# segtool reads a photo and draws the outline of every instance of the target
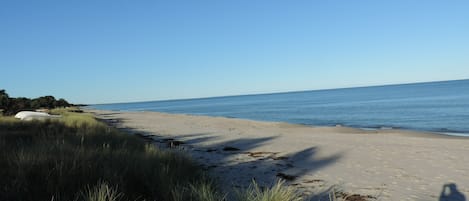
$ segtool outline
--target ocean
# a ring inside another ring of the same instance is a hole
[[[367,129],[400,129],[435,132],[444,134],[469,136],[469,80],[458,80],[454,81],[448,81],[365,87],[321,90],[281,93],[219,97],[194,99],[159,101],[90,105],[90,107],[97,109],[123,111],[152,111],[198,115],[217,116],[265,121],[274,121],[316,126],[334,126],[339,125]]]

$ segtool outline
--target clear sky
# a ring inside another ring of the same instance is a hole
[[[10,96],[38,97],[44,95],[52,95],[77,103],[105,103],[187,98],[333,88],[469,78],[469,1],[447,0],[432,1],[428,0],[350,1],[316,1],[236,0],[144,1],[94,0],[90,1],[4,0],[0,2],[0,88],[6,89]]]

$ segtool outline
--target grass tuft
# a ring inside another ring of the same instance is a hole
[[[285,186],[285,181],[279,179],[275,185],[270,188],[262,189],[254,180],[251,186],[246,190],[237,192],[237,201],[300,201],[303,199],[297,194],[295,189],[291,187]]]
[[[220,194],[214,187],[211,183],[207,182],[201,182],[194,184],[190,185],[190,188],[192,196],[196,198],[197,200],[206,201],[221,201],[225,200],[225,195]]]
[[[100,182],[93,188],[88,188],[85,192],[81,194],[81,198],[77,199],[77,201],[120,201],[123,196],[123,194],[118,192],[116,188],[111,187],[105,182]]]

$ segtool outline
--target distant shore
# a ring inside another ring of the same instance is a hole
[[[122,112],[99,110],[87,110],[118,127],[142,135],[150,135],[156,144],[162,146],[167,140],[176,141],[177,145],[188,152],[214,174],[225,187],[247,185],[254,179],[261,184],[271,183],[281,177],[305,193],[317,193],[335,184],[349,192],[377,197],[381,200],[437,200],[445,184],[450,183],[456,184],[460,192],[469,197],[469,138],[450,136],[431,133],[389,129],[379,130],[365,130],[346,127],[313,127],[277,122],[263,122],[239,119],[150,112]]]

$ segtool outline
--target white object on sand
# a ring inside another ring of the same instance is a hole
[[[22,112],[18,112],[15,116],[15,118],[19,118],[21,120],[28,120],[43,119],[58,118],[61,116],[59,115],[52,115],[42,112],[24,111],[20,111]]]

